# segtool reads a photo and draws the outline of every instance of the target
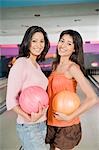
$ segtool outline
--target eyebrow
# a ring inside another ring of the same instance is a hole
[[[66,41],[72,43],[74,42],[72,41]],[[59,39],[62,40],[66,40],[63,38]]]
[[[67,42],[73,43],[73,41],[69,41]]]

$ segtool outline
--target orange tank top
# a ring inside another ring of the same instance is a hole
[[[66,78],[64,74],[60,73],[58,73],[54,71],[50,76],[49,79],[48,91],[49,99],[49,104],[48,115],[47,124],[53,126],[63,127],[68,126],[72,126],[74,124],[78,124],[80,121],[78,117],[72,120],[68,121],[62,121],[55,119],[54,115],[53,117],[52,108],[52,102],[53,98],[57,93],[61,91],[66,90],[73,92],[76,92],[77,82],[76,83],[75,79],[70,79]]]

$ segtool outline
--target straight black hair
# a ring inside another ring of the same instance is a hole
[[[85,76],[86,74],[84,66],[84,60],[83,45],[83,41],[81,35],[76,31],[69,29],[70,30],[65,30],[62,32],[61,33],[59,38],[59,42],[60,40],[63,36],[64,35],[66,34],[71,36],[73,39],[74,46],[75,52],[73,52],[69,59],[79,65],[81,69]],[[54,63],[55,67],[54,65],[55,70],[60,61],[60,54],[59,56],[58,51],[56,48],[56,61]]]

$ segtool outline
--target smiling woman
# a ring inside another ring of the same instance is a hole
[[[45,0],[4,0],[2,1],[0,0],[1,2],[0,3],[0,7],[21,7],[28,6],[26,7],[31,6],[43,6],[48,5],[63,4],[75,4],[79,3],[77,4],[82,3],[86,3],[95,2],[93,3],[98,2],[99,2],[98,0],[86,0],[88,1],[84,0],[70,0],[72,1],[68,0],[47,0],[45,3]]]
[[[8,80],[7,89],[6,102],[7,110],[11,110],[15,112],[17,116],[17,124],[16,126],[18,135],[24,150],[45,150],[49,149],[49,145],[45,144],[46,126],[45,121],[46,123],[46,115],[47,109],[46,107],[41,105],[41,102],[37,104],[38,110],[37,112],[29,111],[22,107],[22,103],[20,103],[20,98],[21,94],[24,90],[24,89],[28,88],[31,90],[30,86],[36,86],[41,88],[46,91],[48,83],[48,80],[42,71],[38,63],[38,60],[40,60],[44,59],[50,47],[50,45],[49,41],[47,37],[47,34],[42,27],[36,26],[32,26],[27,29],[27,30],[19,47],[19,55],[17,59],[11,68],[9,73]],[[35,105],[36,99],[35,100],[33,105]],[[35,135],[37,135],[36,138],[35,137],[34,139]]]

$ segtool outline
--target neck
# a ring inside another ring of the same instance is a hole
[[[30,57],[31,61],[36,62],[36,59],[38,57],[31,52],[30,53]]]
[[[60,60],[60,64],[68,64],[70,60],[65,58],[61,58]]]
[[[37,67],[36,57],[31,55],[30,54],[30,59],[33,65]]]

